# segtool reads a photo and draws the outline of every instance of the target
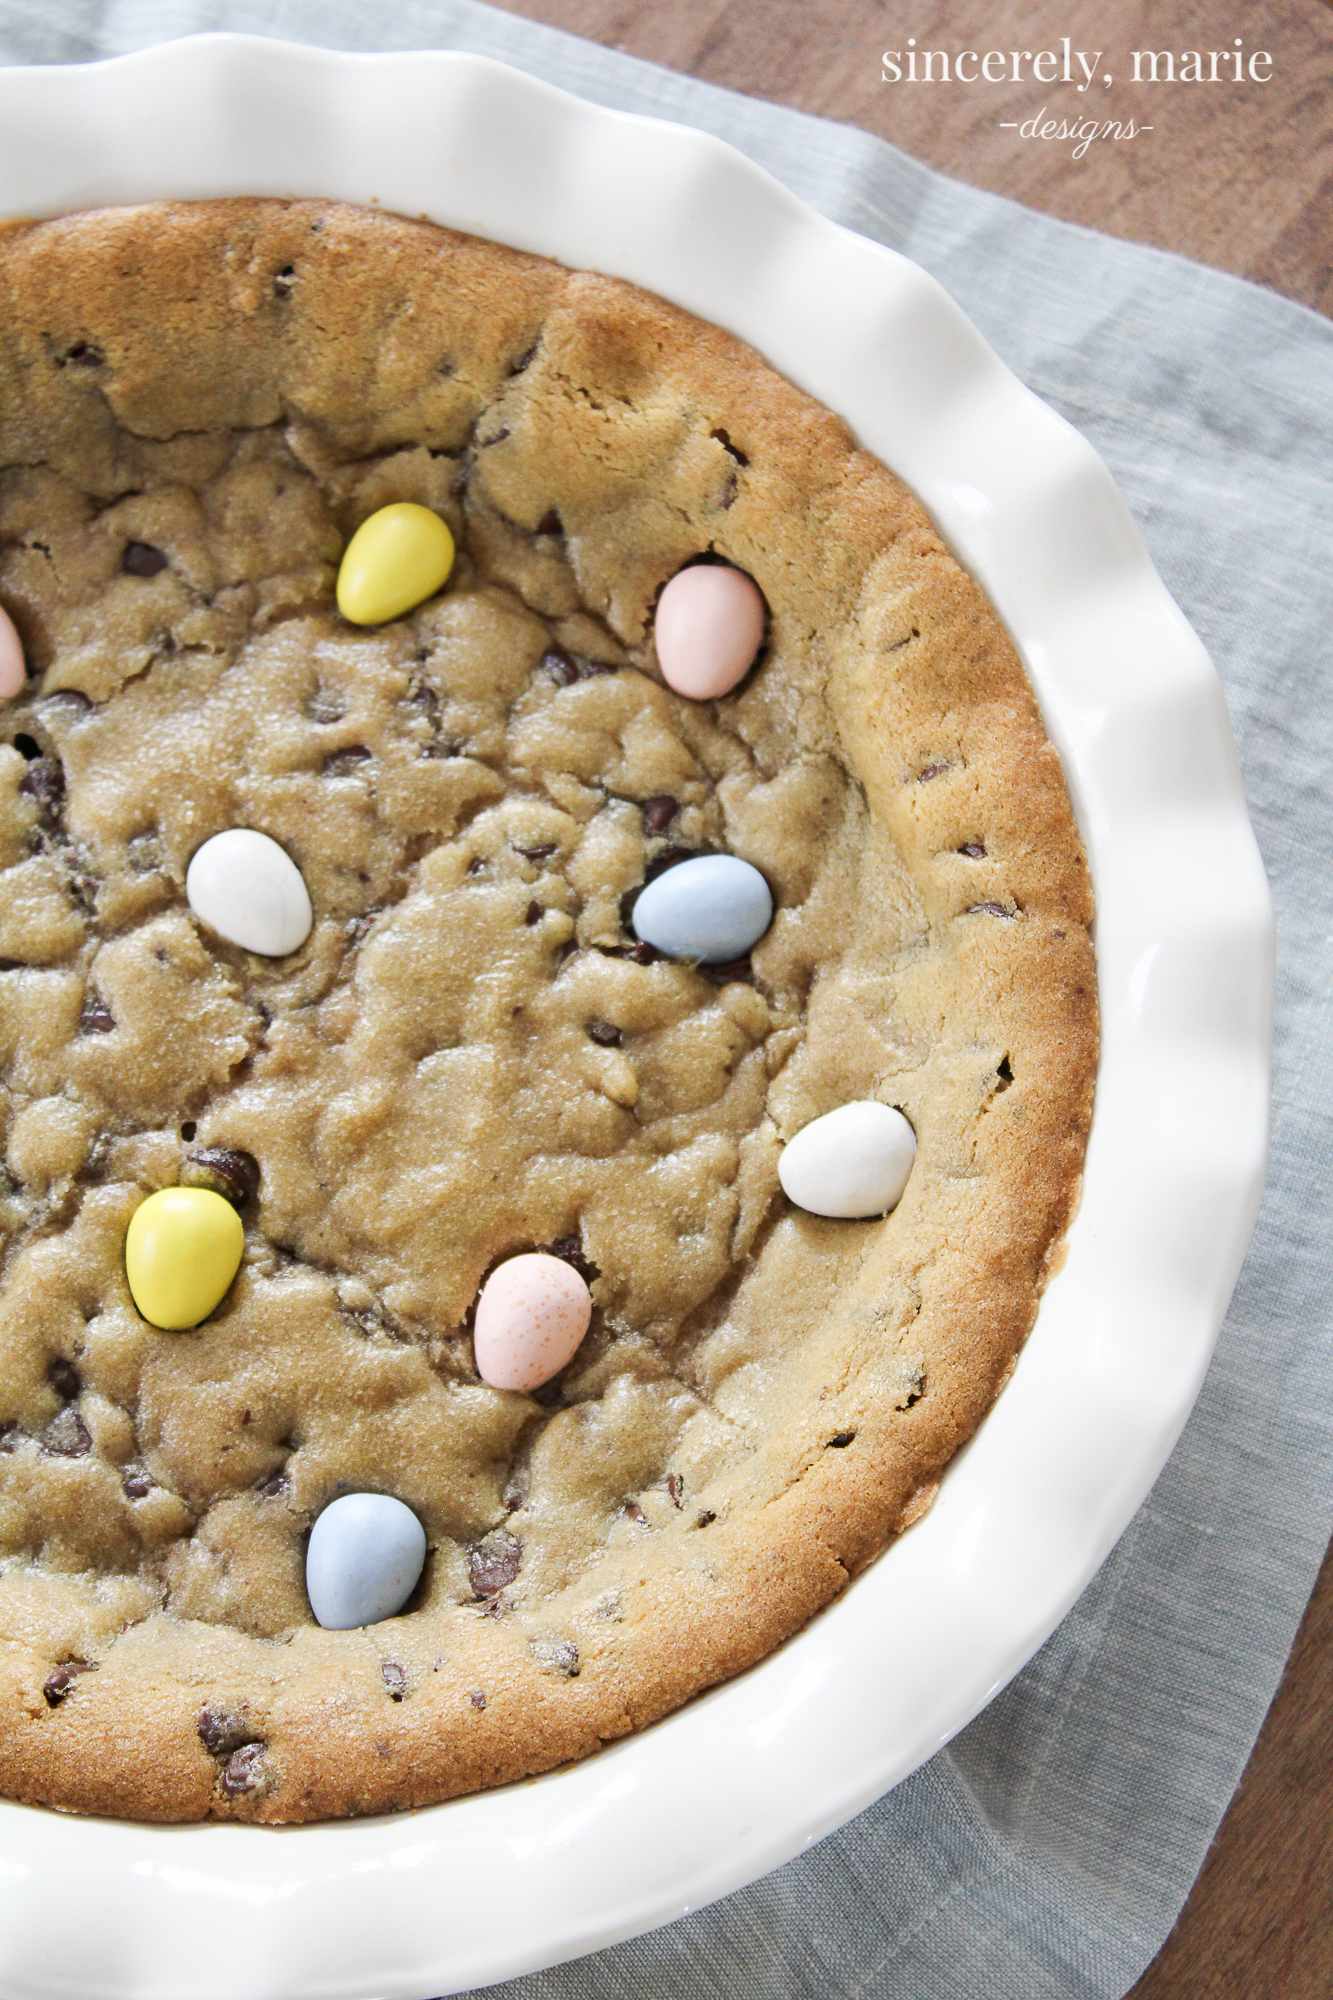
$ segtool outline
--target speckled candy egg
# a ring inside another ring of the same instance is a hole
[[[298,949],[310,932],[314,916],[302,874],[282,847],[268,836],[249,828],[231,828],[206,840],[191,859],[186,876],[186,894],[191,909],[199,920],[228,941],[266,957],[282,957]]]
[[[12,699],[22,691],[26,677],[24,654],[17,630],[5,610],[0,605],[0,700]]]
[[[779,1159],[779,1177],[784,1191],[797,1206],[820,1216],[838,1218],[867,1218],[882,1215],[897,1205],[906,1187],[915,1160],[916,1138],[910,1123],[899,1110],[875,1101],[848,1103],[810,1122],[786,1145]]]
[[[370,1625],[397,1614],[414,1591],[425,1563],[427,1544],[423,1526],[411,1509],[393,1496],[359,1492],[336,1499],[319,1515],[311,1532],[306,1561],[306,1588],[315,1619],[325,1629],[346,1630]]]
[[[518,1255],[501,1264],[484,1285],[477,1304],[474,1326],[474,1346],[478,1372],[489,1385],[503,1389],[532,1391],[552,1379],[574,1356],[590,1325],[592,1302],[587,1284],[569,1264],[545,1252]]]
[[[670,957],[722,964],[744,957],[766,932],[773,918],[773,899],[766,880],[754,866],[732,855],[707,855],[676,864],[647,885],[634,903],[632,922],[637,937]]]
[[[653,625],[658,661],[667,684],[676,692],[694,700],[715,699],[733,690],[750,670],[763,639],[766,610],[764,598],[752,579],[742,571],[725,565],[700,563],[681,570],[662,590]]]

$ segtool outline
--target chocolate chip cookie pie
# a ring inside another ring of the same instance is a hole
[[[232,201],[92,213],[0,231],[0,596],[27,671],[0,706],[0,1223],[0,1792],[13,1799],[135,1819],[297,1821],[418,1806],[579,1759],[753,1664],[808,1621],[920,1514],[1013,1369],[1078,1197],[1098,1038],[1088,876],[1062,775],[1010,640],[910,493],[831,416],[733,338],[632,287],[418,223],[325,203]],[[866,1182],[859,1147],[884,1133],[897,1179]],[[669,630],[663,591],[710,569]],[[369,570],[343,571],[366,524]]]

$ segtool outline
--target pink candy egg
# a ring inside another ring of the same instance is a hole
[[[0,606],[0,700],[10,700],[20,693],[25,683],[26,673],[23,651],[19,636],[8,614]]]
[[[499,1266],[483,1287],[475,1313],[474,1344],[477,1368],[483,1380],[496,1388],[530,1391],[551,1380],[571,1359],[589,1328],[592,1302],[587,1284],[569,1264],[549,1254],[537,1252],[515,1256]]]
[[[765,601],[754,581],[739,569],[713,564],[697,564],[677,572],[660,595],[655,621],[655,644],[664,679],[675,692],[696,700],[714,699],[727,693],[743,679],[753,662],[764,635]]]

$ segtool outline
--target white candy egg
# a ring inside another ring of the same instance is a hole
[[[311,1532],[306,1565],[307,1592],[315,1619],[325,1629],[346,1630],[377,1623],[398,1613],[416,1587],[424,1565],[427,1545],[424,1529],[413,1511],[393,1496],[359,1492],[336,1499],[318,1517]]]
[[[916,1141],[912,1126],[899,1110],[873,1100],[846,1104],[808,1123],[785,1147],[779,1159],[779,1177],[785,1193],[797,1206],[820,1216],[840,1218],[866,1218],[881,1215],[896,1206],[905,1189],[915,1159]]]
[[[196,852],[187,869],[186,890],[189,906],[201,922],[230,942],[267,957],[283,957],[297,950],[309,934],[314,915],[302,875],[283,848],[268,836],[252,829],[233,828],[211,837]]]

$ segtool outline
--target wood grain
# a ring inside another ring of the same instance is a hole
[[[1280,1686],[1252,1757],[1185,1909],[1157,1959],[1133,1990],[1132,2000],[1328,2000],[1333,1981],[1333,1551],[1326,1559]]]
[[[1271,0],[1266,6],[1224,9],[1214,0],[1109,0],[1097,9],[1065,0],[1035,0],[1023,7],[965,0],[906,8],[873,0],[550,0],[503,0],[508,10],[730,88],[859,126],[955,177],[1075,222],[1175,252],[1256,281],[1333,317],[1333,6],[1326,0]],[[1193,1892],[1162,1952],[1132,1992],[1134,2000],[1322,2000],[1333,1994],[1333,1559],[1326,1561],[1262,1734]],[[1099,45],[1114,81],[1097,106],[1099,119],[1152,125],[1132,141],[1098,141],[1076,162],[1071,146],[1023,139],[1002,121],[1026,122],[1045,104],[1055,120],[1080,111],[1087,101],[1072,84],[883,84],[881,56],[911,34],[920,50],[1059,50],[1064,34],[1090,54]],[[1272,81],[1222,85],[1132,83],[1131,51],[1232,48],[1239,32],[1247,53],[1263,48],[1273,55]]]
[[[996,7],[985,0],[924,0],[912,9],[865,0],[555,0],[506,0],[506,9],[718,84],[860,126],[951,175],[1075,222],[1165,248],[1270,286],[1333,315],[1333,9],[1323,0],[1273,0],[1262,8],[1223,9],[1215,0],[1111,0],[1096,9],[1059,0]],[[909,33],[920,51],[1059,50],[1065,34],[1113,77],[1112,87],[1079,94],[1075,83],[1033,84],[1028,66],[1021,83],[883,83],[881,55],[889,47],[903,52]],[[1263,48],[1274,56],[1268,82],[1168,84],[1132,81],[1131,50],[1230,50],[1239,32],[1247,55]],[[1004,121],[1025,122],[1046,105],[1051,119],[1085,119],[1093,96],[1098,120],[1152,125],[1134,139],[1097,141],[1076,161],[1072,145],[1024,139]]]

